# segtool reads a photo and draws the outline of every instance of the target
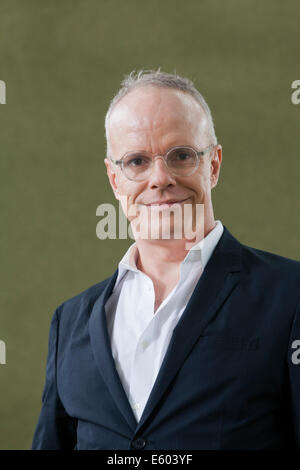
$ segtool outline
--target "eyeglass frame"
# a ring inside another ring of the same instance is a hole
[[[153,169],[153,165],[155,160],[159,158],[163,159],[170,173],[176,176],[182,176],[182,175],[174,173],[169,167],[167,163],[167,157],[170,152],[179,149],[189,149],[194,151],[197,157],[197,162],[193,170],[189,175],[183,176],[186,177],[193,175],[199,167],[200,157],[203,157],[207,152],[212,150],[215,146],[215,144],[211,144],[203,149],[198,151],[191,146],[187,145],[183,145],[172,147],[166,151],[164,155],[156,155],[152,158],[151,169]],[[143,152],[148,153],[143,150],[138,150],[136,151],[131,151],[127,152],[123,155],[121,159],[113,160],[110,156],[109,159],[110,161],[121,168],[121,170],[125,177],[131,181],[140,182],[147,180],[147,177],[142,180],[132,179],[127,176],[123,169],[124,163],[124,158],[128,155],[135,153]]]

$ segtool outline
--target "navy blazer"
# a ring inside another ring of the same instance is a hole
[[[300,262],[242,245],[224,226],[224,231],[175,329],[158,375],[141,418],[137,423],[116,370],[107,329],[104,306],[113,288],[117,273],[57,307],[51,322],[45,384],[42,399],[42,407],[32,444],[32,449],[144,449],[148,450],[245,449],[300,449],[300,349],[300,314],[299,310],[300,280]]]

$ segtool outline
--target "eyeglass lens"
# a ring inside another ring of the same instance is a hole
[[[193,171],[197,164],[197,154],[193,149],[181,147],[170,150],[165,157],[165,160],[169,170],[175,174],[184,176],[189,174]],[[143,179],[148,177],[151,174],[154,158],[145,153],[140,152],[126,155],[123,159],[123,170],[130,179]]]

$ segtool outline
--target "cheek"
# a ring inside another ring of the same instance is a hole
[[[187,184],[184,186],[189,189],[189,191],[192,195],[194,205],[195,204],[203,204],[207,198],[208,193],[209,195],[210,189],[210,184],[208,178],[203,175],[197,175],[197,178],[195,178]]]
[[[189,185],[185,185],[188,186],[189,186],[195,194],[196,197],[202,196],[204,192],[207,184],[206,179],[203,174],[197,174],[191,181],[190,179]]]
[[[210,188],[210,176],[209,172],[207,168],[203,168],[203,171],[197,175],[194,182],[193,183],[193,187],[197,192],[198,194],[202,194],[207,192]]]
[[[116,183],[118,192],[120,196],[124,198],[129,197],[134,193],[134,183],[129,180],[122,175],[122,173],[116,175]]]
[[[121,177],[118,182],[118,186],[119,200],[124,213],[130,220],[135,217],[130,216],[129,214],[130,210],[132,215],[136,212],[134,207],[136,202],[137,197],[144,191],[142,186],[128,180],[124,181]]]

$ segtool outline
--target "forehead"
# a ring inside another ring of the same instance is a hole
[[[199,103],[189,94],[178,90],[148,86],[143,86],[132,91],[123,97],[116,105],[113,109],[109,121],[109,135],[111,147],[120,149],[121,143],[125,146],[138,147],[142,148],[141,145],[146,144],[145,139],[151,146],[155,143],[163,144],[173,140],[175,145],[182,143],[188,143],[189,140],[197,138],[202,139],[207,130],[207,119],[205,113]]]

